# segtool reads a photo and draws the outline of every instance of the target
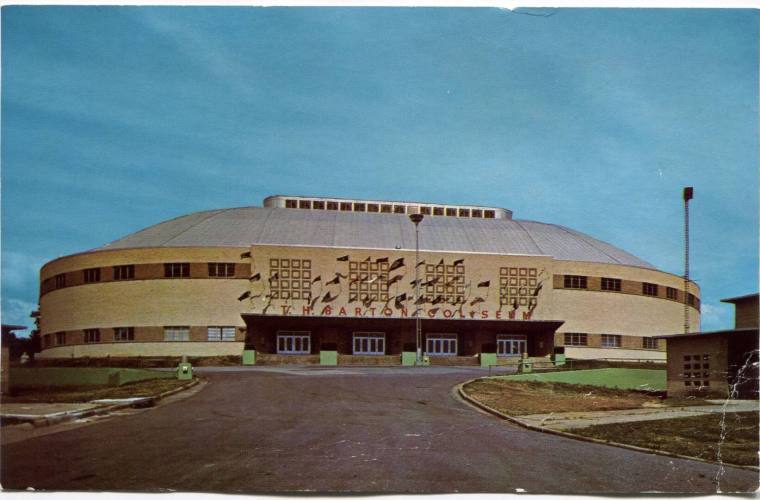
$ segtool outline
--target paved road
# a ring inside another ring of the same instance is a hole
[[[210,382],[194,395],[147,410],[103,420],[94,424],[76,424],[44,431],[28,431],[32,438],[21,437],[20,430],[3,429],[1,478],[3,487],[67,490],[151,491],[164,490],[258,493],[308,491],[331,492],[514,492],[521,489],[531,493],[632,493],[654,491],[697,493],[755,491],[759,479],[754,471],[726,468],[717,483],[718,466],[607,447],[525,430],[473,409],[455,397],[450,389],[457,383],[484,373],[478,369],[418,368],[338,368],[332,369],[283,368],[210,370],[202,373]]]

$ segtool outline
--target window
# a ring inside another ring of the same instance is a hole
[[[229,326],[222,326],[218,327],[214,326],[209,326],[207,330],[207,341],[235,341],[235,327]]]
[[[167,278],[174,278],[189,277],[189,263],[164,263],[164,276]]]
[[[185,326],[168,326],[164,328],[164,341],[189,341],[189,335],[190,331],[189,327]]]
[[[469,209],[461,208],[458,211],[459,218],[460,217],[469,217],[470,215],[470,211]]]
[[[444,214],[444,208],[442,207],[434,207],[433,210],[433,215],[438,216],[443,216]]]
[[[527,351],[527,341],[525,335],[506,335],[497,335],[497,356],[509,357],[520,356]]]
[[[645,282],[643,283],[642,284],[642,292],[644,295],[653,296],[657,296],[658,294],[658,285],[650,283]]]
[[[299,200],[299,208],[302,209],[311,209],[311,201],[307,200]]]
[[[114,329],[114,342],[125,342],[134,340],[134,327],[118,327]]]
[[[392,213],[392,206],[390,205],[385,204],[381,205],[381,213]]]
[[[325,202],[320,200],[315,200],[317,201],[313,201],[313,209],[318,210],[324,210],[325,208]]]
[[[495,218],[495,211],[491,210],[485,210],[484,213],[484,218]]]
[[[455,216],[457,215],[457,211],[456,208],[446,208],[445,211],[446,216]]]
[[[114,280],[127,280],[134,279],[134,265],[122,265],[113,267],[114,273]]]
[[[368,212],[372,212],[376,213],[379,212],[379,205],[377,204],[368,204],[367,209]]]
[[[423,206],[421,206],[420,209],[420,213],[424,215],[431,215],[431,207]]]
[[[208,273],[209,277],[234,277],[235,273],[235,263],[208,263]]]
[[[53,336],[54,335],[50,334],[49,335],[45,335],[43,338],[43,343],[45,348],[48,348],[52,347],[53,343]]]
[[[587,288],[587,276],[568,275],[564,275],[564,288],[585,289]]]
[[[327,210],[331,210],[335,211],[338,210],[338,203],[333,201],[328,201],[327,204]]]
[[[65,274],[62,273],[55,276],[55,287],[56,289],[65,287],[66,285],[66,278]]]
[[[483,213],[481,209],[473,209],[472,212],[472,217],[477,218],[482,218],[483,215],[481,214]]]
[[[355,332],[353,336],[353,354],[360,355],[381,355],[385,354],[385,334],[376,332]]]
[[[564,333],[564,345],[569,346],[588,346],[588,334],[584,333]]]
[[[291,199],[287,199],[285,202],[285,207],[288,208],[297,208],[297,200]]]
[[[84,281],[86,283],[100,282],[100,268],[92,268],[90,269],[86,269],[83,271]]]
[[[406,206],[400,205],[394,205],[393,210],[394,213],[399,214],[403,214],[406,212],[405,207]]]
[[[310,354],[310,332],[306,331],[307,332],[279,332],[277,336],[277,354]]]
[[[457,334],[428,334],[426,337],[426,353],[431,356],[456,356],[458,351],[457,346]]]
[[[99,329],[84,329],[84,343],[93,343],[100,342],[100,333]]]
[[[365,212],[366,210],[366,204],[364,203],[354,203],[354,211],[357,212]]]
[[[56,345],[65,345],[66,343],[66,332],[57,332],[55,335]]]
[[[684,386],[695,387],[710,387],[710,354],[696,354],[694,355],[688,355],[684,356],[683,374]]]
[[[621,345],[621,336],[619,335],[602,334],[601,341],[602,347],[611,348],[619,348]]]
[[[696,297],[693,294],[689,293],[688,296],[688,305],[693,306],[694,306],[696,301]]]
[[[646,349],[658,349],[658,339],[653,338],[649,337],[644,337],[643,340],[643,348]]]
[[[348,202],[341,202],[340,205],[340,210],[343,211],[351,211],[352,209],[352,203]]]
[[[666,298],[674,300],[678,300],[678,291],[674,288],[670,287],[666,287]]]
[[[601,289],[605,291],[621,291],[621,279],[601,277]]]

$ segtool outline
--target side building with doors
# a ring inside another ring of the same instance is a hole
[[[735,329],[683,334],[667,335],[659,338],[667,341],[667,391],[669,396],[680,396],[713,394],[717,397],[725,398],[758,399],[758,350],[759,346],[758,315],[758,293],[721,300],[735,305]]]

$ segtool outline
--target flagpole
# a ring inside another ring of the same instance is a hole
[[[415,227],[415,301],[416,309],[415,313],[416,321],[416,365],[422,365],[421,344],[421,339],[422,335],[421,330],[420,303],[419,260],[419,223],[423,220],[424,215],[420,213],[410,214],[410,220],[414,223]]]

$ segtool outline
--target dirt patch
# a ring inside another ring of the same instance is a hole
[[[758,465],[758,412],[736,412],[738,413],[710,414],[691,417],[631,423],[598,425],[569,431],[575,434],[610,441],[670,452],[717,462],[720,458],[724,463],[740,465]]]
[[[70,386],[53,388],[47,387],[32,387],[15,389],[12,395],[2,394],[2,403],[6,404],[13,403],[71,403],[86,402],[96,399],[124,398],[154,396],[166,391],[182,386],[188,382],[175,379],[155,379],[125,384],[118,387],[100,387],[84,386],[76,387]]]
[[[463,389],[467,395],[503,413],[516,416],[521,415],[561,412],[618,410],[648,407],[704,404],[704,402],[696,399],[663,400],[657,395],[628,390],[552,382],[514,381],[487,379],[481,379],[466,384]]]

